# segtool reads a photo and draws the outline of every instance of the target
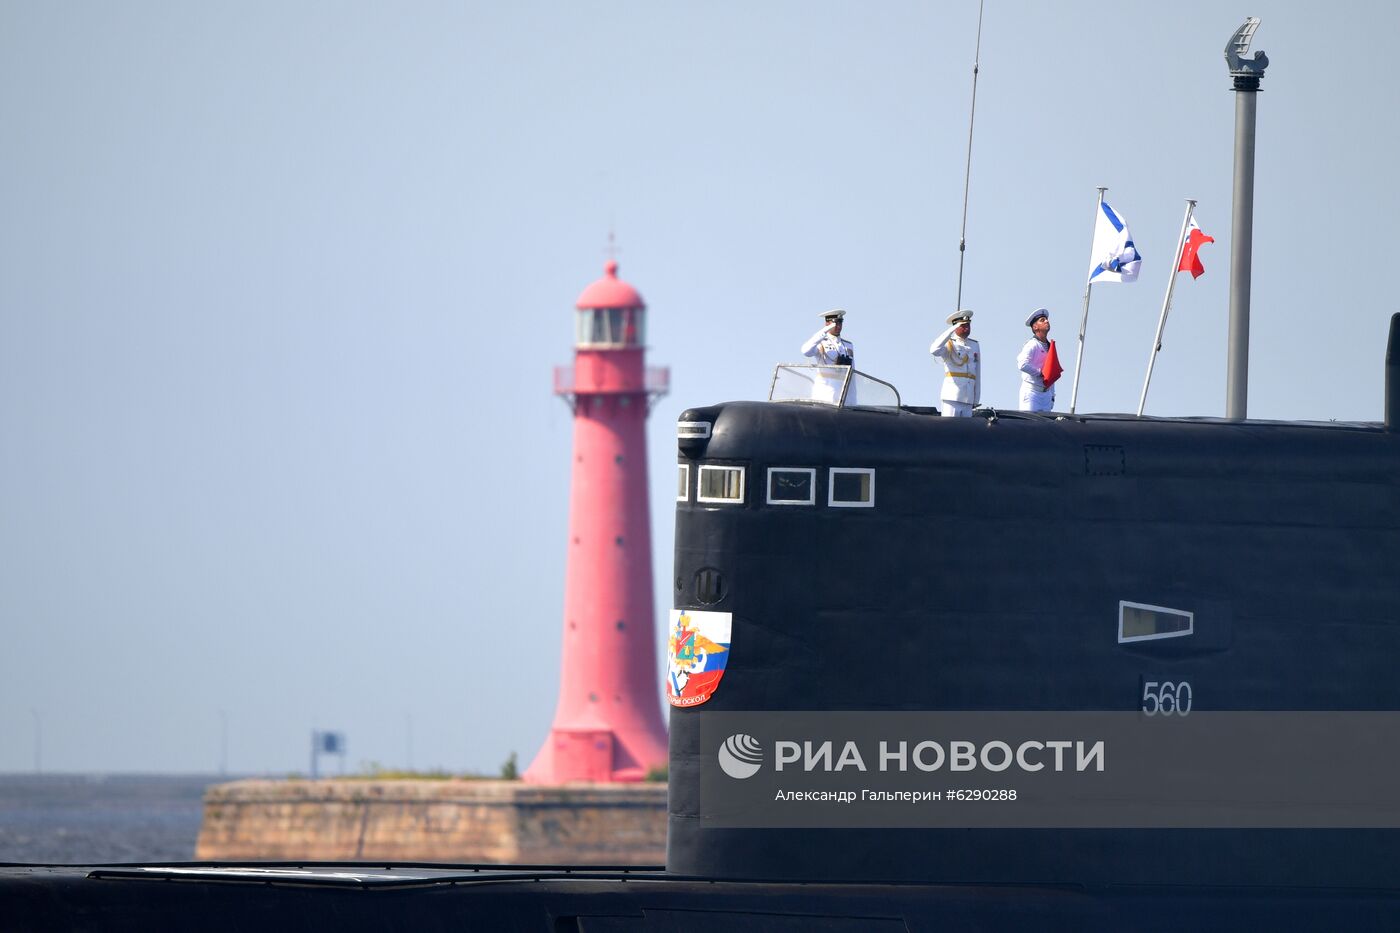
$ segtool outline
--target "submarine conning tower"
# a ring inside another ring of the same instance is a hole
[[[645,303],[637,290],[619,278],[617,261],[607,261],[603,277],[586,287],[575,304],[576,344],[574,366],[555,369],[555,392],[570,404],[575,420],[559,697],[551,731],[522,778],[534,784],[639,781],[666,762],[667,735],[655,691],[654,599],[644,424],[652,401],[668,389],[668,369],[645,367]]]
[[[1387,887],[1400,856],[1400,829],[1088,826],[1078,824],[989,828],[892,824],[876,809],[818,826],[796,820],[781,805],[736,819],[728,800],[761,783],[800,796],[814,785],[799,761],[777,776],[777,738],[807,739],[855,714],[1139,714],[1149,693],[1166,682],[1200,712],[1400,711],[1400,573],[1400,432],[1396,431],[1400,314],[1390,323],[1386,421],[1324,423],[980,411],[970,418],[941,418],[931,408],[804,401],[734,402],[689,409],[680,415],[670,672],[709,671],[701,694],[688,682],[671,683],[670,776],[667,871],[704,878],[820,882],[1222,884]],[[928,790],[977,789],[977,782],[945,770],[930,778]],[[1135,607],[1162,628],[1133,633]],[[774,716],[796,731],[776,732]]]

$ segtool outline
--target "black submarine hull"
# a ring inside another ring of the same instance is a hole
[[[1271,888],[1178,887],[1167,898],[1160,887],[1113,886],[774,883],[700,879],[656,872],[520,867],[337,865],[311,866],[0,866],[0,926],[14,933],[61,930],[112,933],[194,930],[216,933],[251,930],[432,931],[539,931],[543,933],[620,933],[652,931],[751,933],[832,933],[928,931],[954,929],[1076,931],[1090,930],[1149,931],[1271,929],[1389,930],[1400,915],[1400,897],[1390,891]]]

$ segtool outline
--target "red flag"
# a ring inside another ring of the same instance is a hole
[[[1063,368],[1059,361],[1055,342],[1052,340],[1042,366],[1042,375],[1045,386],[1049,388],[1059,379],[1063,372]]]
[[[1205,272],[1197,252],[1203,244],[1215,242],[1213,238],[1203,233],[1193,217],[1190,222],[1188,236],[1183,248],[1180,264],[1177,271],[1189,271],[1196,279]]]

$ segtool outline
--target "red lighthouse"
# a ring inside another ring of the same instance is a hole
[[[650,768],[667,762],[667,735],[660,711],[653,613],[653,593],[645,436],[645,422],[651,402],[667,391],[668,369],[644,367],[645,305],[638,291],[617,277],[617,262],[607,262],[604,277],[589,285],[577,299],[575,365],[555,368],[555,392],[569,401],[574,413],[574,447],[559,700],[548,738],[523,776],[528,783],[556,784],[574,781],[639,781]]]

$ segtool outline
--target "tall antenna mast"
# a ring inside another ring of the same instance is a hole
[[[961,310],[962,305],[961,297],[966,243],[965,239],[970,181],[970,176],[977,81],[980,63],[980,38],[984,0],[979,0],[979,9],[977,34],[974,57],[973,78],[965,175],[963,208],[959,247],[959,265],[957,295],[953,311]]]
[[[1236,119],[1231,246],[1231,264],[1227,366],[1226,419],[1243,421],[1247,416],[1248,353],[1249,341],[1256,113],[1260,83],[1269,61],[1265,52],[1257,51],[1251,59],[1245,58],[1260,20],[1249,16],[1225,46],[1225,57],[1236,95]]]

